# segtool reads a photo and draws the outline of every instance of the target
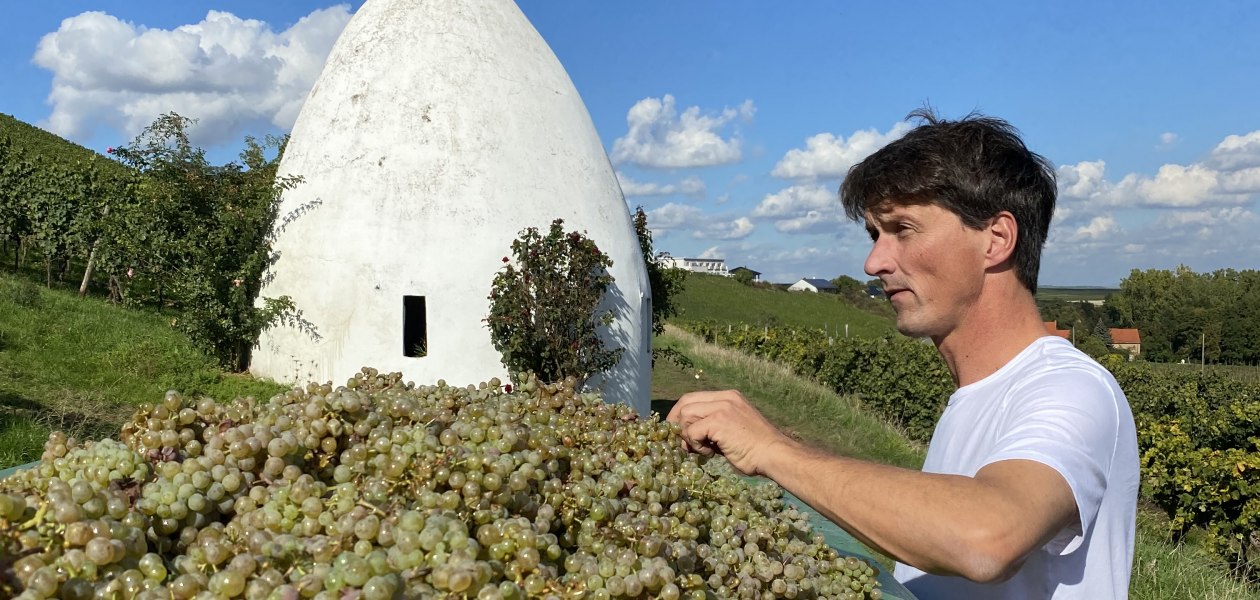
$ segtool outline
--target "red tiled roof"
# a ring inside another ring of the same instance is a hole
[[[1042,323],[1045,326],[1047,333],[1053,335],[1066,339],[1070,339],[1070,330],[1057,329],[1057,321],[1046,321]]]
[[[1134,328],[1111,328],[1110,333],[1113,344],[1141,344],[1140,331]]]

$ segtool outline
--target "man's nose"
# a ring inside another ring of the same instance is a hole
[[[891,255],[886,243],[882,243],[877,239],[874,243],[864,263],[864,270],[867,275],[872,276],[876,276],[893,272],[893,263]]]

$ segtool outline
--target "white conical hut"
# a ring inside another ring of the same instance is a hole
[[[334,47],[297,120],[281,166],[281,175],[300,175],[304,182],[283,194],[274,247],[278,257],[261,296],[291,296],[301,313],[300,319],[265,331],[252,358],[251,373],[287,382],[344,381],[364,366],[398,372],[418,383],[474,383],[507,375],[484,324],[491,281],[521,230],[532,225],[545,232],[554,218],[564,218],[566,230],[583,230],[613,259],[614,286],[604,299],[616,319],[604,334],[606,341],[626,351],[601,384],[606,398],[648,412],[650,380],[650,295],[644,265],[621,189],[582,100],[552,51],[512,0],[368,0],[351,20]]]

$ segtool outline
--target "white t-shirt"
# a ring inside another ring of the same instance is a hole
[[[894,574],[919,600],[948,599],[1072,599],[1095,600],[1127,597],[1133,557],[1139,466],[1135,426],[1127,400],[1110,372],[1060,337],[1040,337],[995,373],[982,380],[958,389],[951,397],[934,432],[922,471],[973,476],[985,465],[1009,459],[1031,459],[1057,470],[1070,486],[1078,507],[1080,524],[1065,530],[1044,546],[1034,551],[1013,578],[996,584],[977,584],[960,577],[936,576],[898,562]]]

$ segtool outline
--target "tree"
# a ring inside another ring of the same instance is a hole
[[[836,293],[849,298],[853,298],[857,295],[865,295],[866,285],[854,278],[846,275],[841,275],[831,280],[831,282],[837,289]]]
[[[614,263],[589,238],[577,231],[565,233],[562,219],[555,219],[545,237],[534,227],[525,228],[511,245],[512,258],[503,257],[504,265],[493,279],[490,295],[490,312],[486,319],[493,345],[502,355],[503,363],[518,379],[531,372],[546,383],[572,378],[579,389],[592,376],[615,366],[624,349],[608,349],[598,334],[599,328],[608,326],[614,318],[611,310],[599,311],[599,305],[614,279],[607,270]]]
[[[653,246],[652,235],[647,222],[647,215],[641,206],[637,206],[633,218],[633,223],[643,258],[651,292],[651,313],[653,335],[661,335],[664,331],[664,321],[680,312],[676,303],[677,295],[682,292],[689,270],[662,267],[656,256]],[[669,360],[684,369],[692,367],[692,361],[676,348],[654,348],[652,350],[652,365],[659,359]]]
[[[750,270],[741,270],[733,275],[734,280],[746,286],[752,286],[755,282],[755,276]]]
[[[168,301],[181,312],[173,323],[198,345],[217,358],[224,368],[239,371],[248,367],[250,352],[263,330],[296,309],[288,297],[258,300],[264,273],[271,261],[271,236],[282,192],[300,183],[300,177],[276,178],[286,138],[248,139],[240,162],[215,167],[206,160],[204,151],[191,144],[186,131],[193,121],[173,113],[162,115],[128,146],[114,150],[115,155],[140,175],[131,200],[113,206],[106,221],[100,261],[120,290],[138,284],[161,306]],[[130,302],[142,302],[146,297],[131,297]]]
[[[642,206],[638,206],[633,217],[633,223],[643,257],[651,291],[652,319],[652,331],[656,335],[663,333],[665,320],[679,313],[679,308],[676,302],[677,296],[683,290],[688,271],[683,269],[663,268],[657,260],[653,247],[652,235],[647,223],[647,216]]]
[[[1099,319],[1096,323],[1093,329],[1093,336],[1100,340],[1109,351],[1113,346],[1113,341],[1110,330],[1102,319]]]

